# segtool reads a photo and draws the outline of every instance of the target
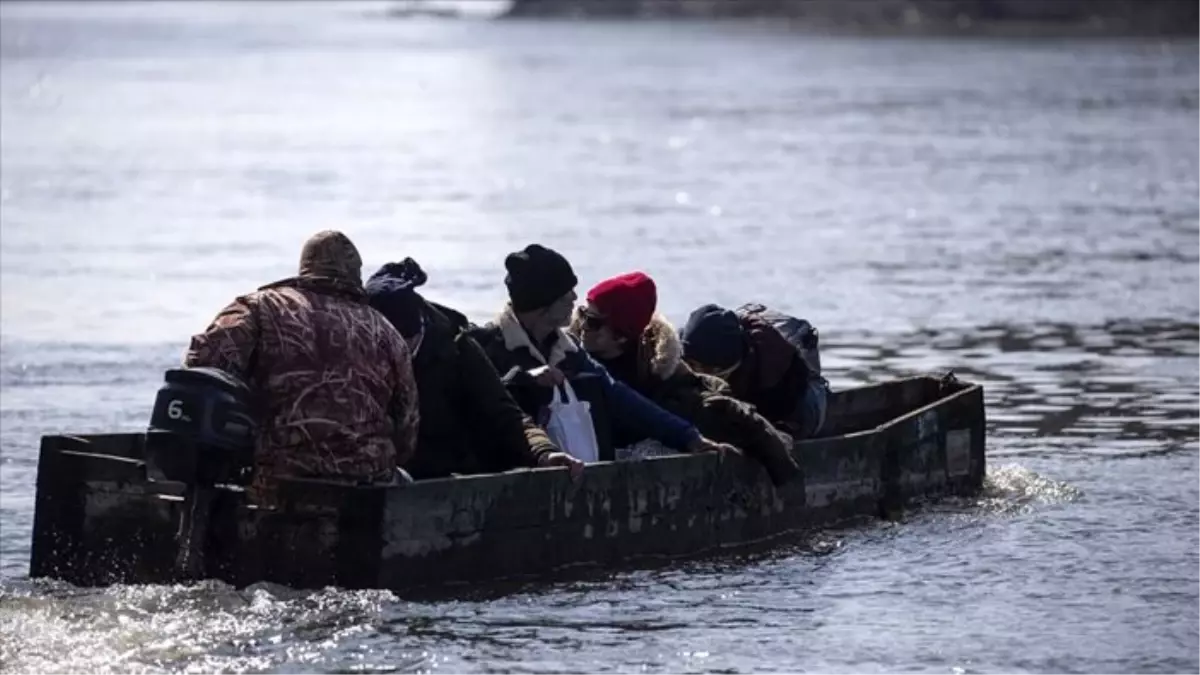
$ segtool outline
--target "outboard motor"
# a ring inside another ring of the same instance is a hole
[[[165,385],[158,391],[145,443],[149,479],[184,483],[190,486],[210,487],[217,484],[248,484],[252,470],[256,428],[249,387],[238,378],[219,369],[202,367],[168,370],[165,375]]]
[[[250,388],[238,378],[219,369],[202,367],[167,370],[164,385],[158,392],[146,437],[145,451],[148,478],[152,481],[180,482],[186,485],[184,510],[176,537],[179,548],[176,560],[177,571],[182,577],[195,579],[204,577],[204,553],[208,535],[208,521],[218,493],[218,485],[246,485],[252,477],[256,429]]]

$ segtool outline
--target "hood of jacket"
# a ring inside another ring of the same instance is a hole
[[[297,275],[262,286],[260,290],[282,287],[292,287],[316,292],[343,296],[357,301],[366,302],[366,297],[362,283],[361,272],[362,260],[356,247],[344,233],[328,230],[317,233],[308,239],[303,246]]]
[[[404,261],[385,264],[366,281],[364,288],[370,305],[385,315],[395,328],[407,339],[412,339],[424,330],[428,308],[426,301],[415,290],[427,281],[427,276],[416,261],[407,257]]]
[[[752,363],[743,365],[738,371],[745,369],[750,376],[754,387],[769,389],[775,387],[785,378],[791,376],[791,370],[798,361],[803,368],[803,361],[798,350],[766,319],[755,313],[738,315],[749,339],[752,351]]]
[[[646,373],[659,380],[665,380],[676,374],[681,367],[687,368],[683,363],[683,346],[678,332],[672,324],[660,314],[655,313],[643,333],[638,346],[639,362]]]

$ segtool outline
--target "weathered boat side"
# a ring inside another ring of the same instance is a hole
[[[804,476],[780,490],[773,487],[758,464],[740,457],[682,455],[589,466],[577,483],[561,467],[425,481],[391,488],[346,486],[320,481],[286,481],[279,509],[261,509],[247,503],[239,488],[220,489],[210,521],[211,537],[205,552],[208,574],[241,586],[263,579],[302,588],[329,585],[399,589],[452,582],[535,576],[574,566],[610,567],[649,559],[688,556],[743,545],[893,509],[912,499],[978,490],[985,471],[982,388],[930,378],[916,378],[838,393],[831,405],[830,427],[839,435],[799,443],[794,450]],[[147,481],[140,434],[44,437],[40,460],[31,576],[51,576],[86,585],[126,582],[156,583],[174,580],[175,533],[184,507],[182,485]]]
[[[822,431],[822,436],[829,437],[867,430],[872,430],[893,420],[906,413],[936,402],[938,398],[958,387],[969,386],[955,380],[944,381],[931,377],[916,377],[895,380],[833,392],[830,397],[827,415]]]
[[[898,508],[916,499],[930,498],[948,494],[967,494],[982,487],[986,471],[985,439],[986,425],[982,387],[976,385],[952,389],[943,397],[879,427],[877,432],[888,446],[887,463],[884,468],[885,483],[884,508]]]
[[[530,471],[496,477],[474,477],[437,481],[420,489],[391,490],[388,495],[385,517],[381,586],[392,587],[412,583],[536,574],[571,565],[611,566],[644,558],[682,556],[759,541],[860,516],[875,516],[881,507],[895,508],[912,499],[972,491],[982,485],[985,468],[982,388],[922,378],[852,391],[838,405],[842,429],[851,427],[846,410],[857,410],[870,425],[901,408],[913,410],[875,429],[800,443],[794,448],[804,479],[776,490],[755,462],[731,457],[721,467],[716,456],[677,456],[590,467],[579,485],[567,482],[558,471]]]
[[[114,434],[99,436],[43,436],[40,450],[30,566],[31,577],[57,577],[82,585],[100,585],[138,580],[166,580],[169,576],[175,546],[174,529],[182,499],[166,493],[172,486],[150,484],[145,478],[144,463],[139,460],[141,434]]]

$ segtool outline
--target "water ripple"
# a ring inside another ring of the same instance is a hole
[[[1199,662],[1200,293],[1195,41],[890,40],[807,36],[739,22],[650,23],[381,21],[343,3],[0,3],[3,244],[0,291],[0,672],[827,672],[1196,672]],[[26,579],[39,437],[47,433],[142,430],[163,369],[177,363],[187,340],[235,295],[292,272],[302,238],[330,226],[346,228],[362,251],[366,267],[413,254],[430,273],[429,295],[484,321],[503,303],[503,255],[534,240],[565,251],[584,287],[635,266],[656,276],[661,312],[681,324],[696,305],[760,300],[810,319],[821,329],[824,367],[836,388],[949,370],[986,386],[989,471],[981,496],[934,503],[893,520],[816,533],[761,551],[510,587],[475,587],[458,598],[399,599],[387,593],[198,585],[81,589]]]

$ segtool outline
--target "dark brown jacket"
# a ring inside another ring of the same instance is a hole
[[[390,481],[398,463],[407,460],[417,444],[418,402],[409,351],[402,337],[383,316],[368,306],[361,284],[361,260],[349,239],[337,232],[322,232],[306,243],[299,276],[272,283],[237,299],[221,311],[205,331],[193,337],[185,358],[186,367],[212,366],[242,377],[256,394],[261,411],[256,453],[255,488],[261,498],[270,499],[273,477],[312,477],[360,482]]]
[[[465,332],[470,326],[468,320],[455,310],[421,299],[424,331],[414,363],[414,371],[420,394],[421,424],[416,454],[403,467],[416,479],[444,477],[453,473],[464,474],[498,472],[520,467],[535,467],[543,455],[558,451],[544,430],[522,411],[509,393],[480,345]]]
[[[752,404],[762,416],[791,434],[801,430],[804,417],[804,405],[810,372],[798,349],[783,336],[776,327],[758,313],[742,308],[737,313],[746,336],[748,353],[740,365],[727,379],[733,396]]]

